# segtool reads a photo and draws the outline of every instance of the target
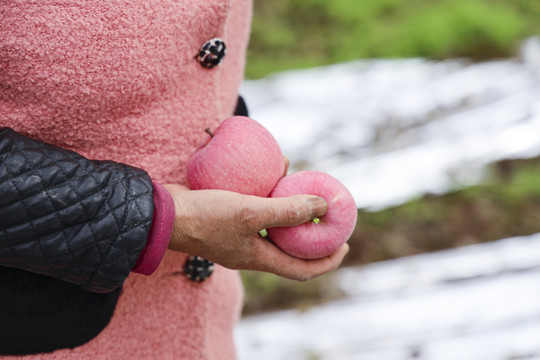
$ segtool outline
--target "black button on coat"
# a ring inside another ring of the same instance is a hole
[[[201,48],[199,52],[198,59],[201,65],[206,68],[212,68],[220,64],[226,54],[226,46],[223,40],[219,38],[213,38],[204,43]]]

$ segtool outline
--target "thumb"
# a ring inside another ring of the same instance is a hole
[[[327,208],[327,203],[322,197],[300,194],[286,197],[261,199],[266,207],[266,211],[262,211],[264,228],[291,226],[296,226],[311,220],[315,217],[325,215]]]

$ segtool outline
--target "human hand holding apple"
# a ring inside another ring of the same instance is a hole
[[[349,239],[355,227],[357,216],[357,210],[355,202],[352,196],[345,186],[333,177],[325,173],[316,171],[302,171],[284,177],[277,183],[270,195],[271,198],[276,198],[290,196],[296,194],[310,194],[322,197],[327,202],[327,210],[324,215],[294,227],[277,227],[266,229],[271,241],[284,251],[299,258],[308,259],[322,258],[335,252]]]
[[[324,258],[307,260],[294,257],[281,250],[271,242],[258,236],[258,229],[269,227],[299,225],[325,213],[326,203],[316,196],[298,195],[272,199],[220,190],[207,190],[191,191],[186,187],[175,184],[165,184],[164,186],[173,197],[175,206],[175,219],[173,231],[169,244],[170,250],[197,255],[231,269],[240,269],[264,271],[295,280],[305,281],[333,270],[338,267],[348,251],[348,245],[344,244],[338,251]]]
[[[326,200],[328,207],[326,214],[318,219],[318,224],[312,221],[298,226],[269,227],[268,232],[271,240],[282,250],[298,258],[309,259],[323,258],[335,252],[347,241],[355,226],[357,213],[353,198],[346,188],[335,178],[320,172],[301,172],[283,177],[284,169],[282,153],[274,137],[261,125],[248,117],[234,116],[226,120],[220,125],[211,138],[198,148],[188,162],[188,180],[192,189],[220,189],[264,197],[269,196],[275,198],[299,194],[307,194],[320,196]]]

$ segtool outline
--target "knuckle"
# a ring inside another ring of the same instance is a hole
[[[306,212],[303,208],[298,202],[294,202],[285,207],[282,211],[282,220],[286,223],[294,225],[299,224],[306,221]]]
[[[296,223],[301,216],[302,214],[300,210],[295,206],[292,205],[284,209],[284,220],[291,223]]]
[[[314,275],[306,274],[302,274],[298,276],[296,280],[300,282],[306,282],[314,278]]]
[[[306,282],[310,280],[315,277],[315,274],[312,274],[308,269],[304,268],[300,269],[301,268],[295,270],[297,271],[291,271],[289,274],[289,278],[300,282]]]

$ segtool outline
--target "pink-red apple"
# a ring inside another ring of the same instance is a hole
[[[243,116],[233,116],[223,121],[213,134],[208,130],[209,135],[207,140],[200,146],[196,150],[189,160],[187,166],[187,174],[189,184],[192,190],[209,189],[216,189],[227,190],[249,195],[267,197],[284,172],[284,158],[278,143],[270,132],[264,127],[253,119]]]
[[[352,196],[345,186],[335,178],[326,173],[315,171],[302,171],[284,177],[280,180],[272,191],[270,197],[284,197],[296,194],[309,194],[319,196],[325,199],[328,204],[326,214],[318,218],[295,227],[278,227],[266,229],[270,240],[281,249],[289,254],[299,258],[310,259],[325,257],[335,252],[349,239],[356,225],[357,213],[356,205]]]

